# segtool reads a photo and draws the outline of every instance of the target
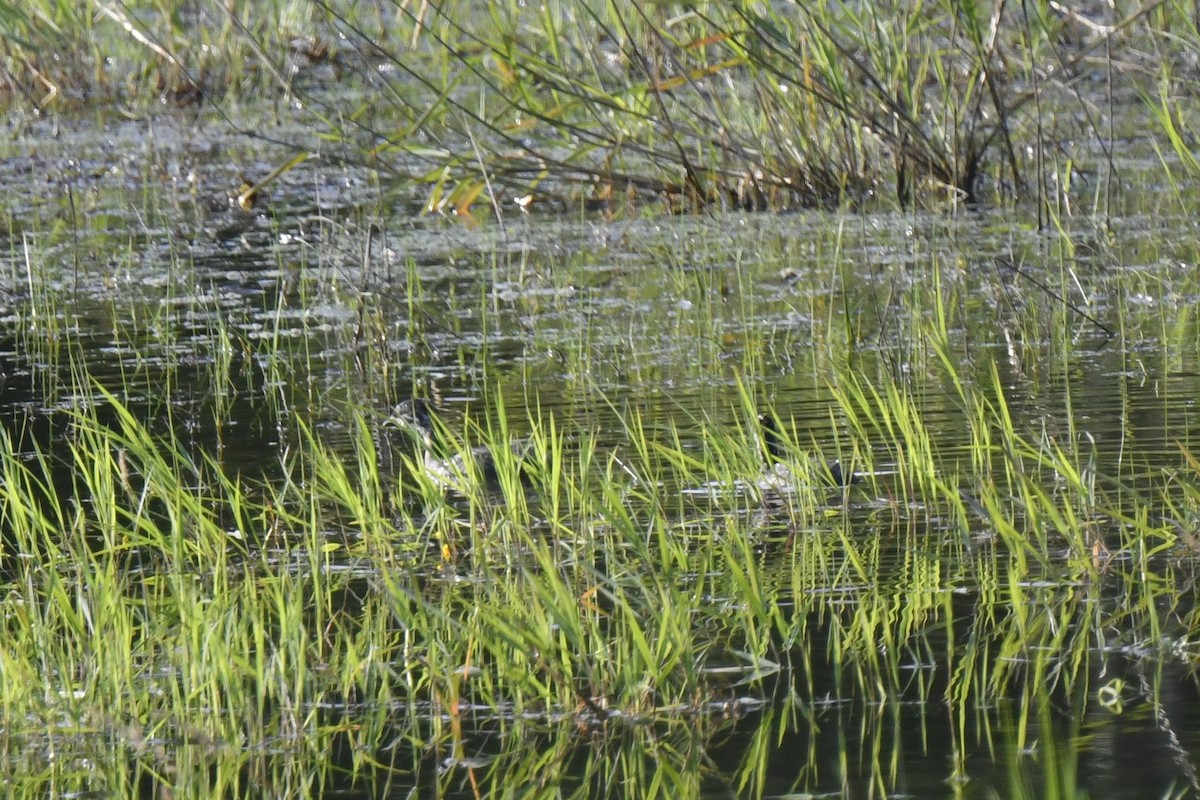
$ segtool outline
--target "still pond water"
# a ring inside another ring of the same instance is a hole
[[[194,450],[215,453],[229,469],[272,476],[289,444],[295,417],[310,421],[334,450],[354,458],[349,409],[380,415],[412,394],[440,396],[450,424],[488,416],[487,398],[500,397],[514,433],[525,433],[533,406],[620,449],[618,415],[636,408],[652,433],[679,429],[685,443],[699,446],[702,424],[745,424],[740,388],[796,425],[805,443],[835,453],[844,433],[829,386],[850,362],[864,371],[902,375],[925,357],[909,294],[939,263],[946,295],[964,322],[951,331],[967,381],[1000,373],[1016,425],[1025,436],[1090,441],[1096,472],[1137,485],[1188,469],[1176,443],[1197,440],[1200,350],[1196,324],[1194,221],[1142,199],[1108,228],[1039,232],[1017,212],[661,216],[615,220],[509,215],[504,227],[417,216],[412,198],[331,161],[315,161],[289,174],[254,213],[231,208],[227,197],[241,170],[262,175],[286,156],[253,144],[195,133],[167,118],[52,138],[38,126],[7,146],[0,172],[9,240],[0,286],[1,418],[20,448],[55,443],[58,413],[81,402],[69,355],[152,419],[172,417]],[[1113,618],[1108,638],[1091,642],[1085,678],[1072,693],[998,695],[961,718],[944,699],[948,677],[937,655],[951,637],[981,636],[972,595],[995,587],[958,587],[941,599],[953,621],[904,656],[906,682],[866,698],[821,649],[804,655],[789,679],[764,688],[731,687],[709,716],[683,724],[641,719],[602,733],[559,719],[521,720],[479,712],[463,753],[426,752],[408,738],[393,743],[374,758],[424,768],[388,776],[382,767],[352,779],[330,768],[349,757],[335,750],[304,791],[327,796],[474,796],[471,766],[514,764],[537,750],[553,755],[532,774],[583,796],[634,796],[626,783],[653,780],[658,771],[695,771],[697,791],[706,797],[1200,797],[1200,702],[1195,665],[1200,648],[1177,634],[1188,607],[1162,608],[1161,641],[1126,641],[1118,622],[1129,579],[1191,583],[1195,558],[1176,551],[1149,577],[1114,568],[1097,586],[1047,579],[1022,595],[1031,603],[1082,605]],[[1004,265],[1011,260],[1057,287],[1065,270],[1103,322],[1118,281],[1131,316],[1113,337],[1066,309],[1051,330],[1030,331],[1023,310],[1047,297]],[[919,409],[945,455],[966,447],[966,425],[948,387],[923,381]],[[841,512],[857,517],[862,537],[882,536],[873,514],[888,498],[852,492]],[[5,751],[5,774],[24,768],[45,777],[54,759]],[[124,768],[119,748],[81,746],[96,770]],[[768,560],[789,545],[767,529],[762,550]],[[270,755],[270,743],[247,743],[247,749]],[[1017,645],[1007,658],[1034,659]],[[330,712],[352,721],[354,707]]]

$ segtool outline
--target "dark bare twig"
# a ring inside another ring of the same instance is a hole
[[[996,258],[996,262],[1001,266],[1024,278],[1053,299],[1061,303],[1070,310],[1088,321],[1100,330],[1110,339],[1116,335],[1112,329],[1102,323],[1098,319],[1056,292],[1045,283],[1020,267],[1013,261],[1003,258]]]

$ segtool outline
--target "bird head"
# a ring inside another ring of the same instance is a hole
[[[759,425],[764,453],[769,460],[786,460],[788,456],[788,445],[787,440],[781,431],[778,419],[771,413],[763,413],[758,416]]]

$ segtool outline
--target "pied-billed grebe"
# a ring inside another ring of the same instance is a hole
[[[798,476],[793,452],[789,448],[789,443],[781,431],[777,418],[772,413],[763,413],[758,416],[759,427],[762,438],[762,449],[767,462],[767,472],[759,482],[761,488],[782,489],[784,484],[793,489]],[[809,476],[839,487],[845,487],[858,481],[858,475],[843,468],[838,460],[827,462],[813,461],[807,471]]]
[[[501,489],[501,472],[497,464],[497,454],[484,444],[465,450],[461,442],[448,433],[430,401],[418,397],[398,404],[384,423],[385,428],[403,433],[417,440],[420,453],[417,464],[434,485],[464,495],[479,487],[492,493]],[[524,443],[514,440],[510,446],[518,474],[523,481],[528,477],[526,459],[529,447]],[[447,453],[456,448],[457,452]]]

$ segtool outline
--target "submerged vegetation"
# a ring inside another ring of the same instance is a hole
[[[159,100],[175,110],[211,103],[229,125],[285,146],[249,157],[258,172],[215,201],[202,197],[205,147],[149,141],[142,171],[112,187],[70,152],[64,192],[14,184],[7,199],[0,463],[0,708],[11,794],[316,794],[479,796],[1079,796],[1091,790],[1080,753],[1142,712],[1182,756],[1156,791],[1169,798],[1200,794],[1186,751],[1195,746],[1200,460],[1190,419],[1196,356],[1194,238],[1075,222],[1076,205],[1100,211],[1117,199],[1114,109],[1143,90],[1121,65],[1159,46],[1153,114],[1167,143],[1156,156],[1186,160],[1189,110],[1172,96],[1176,68],[1199,40],[1190,8],[1158,1],[1100,22],[1054,4],[691,4],[245,3],[0,3],[9,110],[64,117],[102,95],[136,118]],[[1186,174],[1152,208],[1192,209]],[[340,157],[339,193],[307,151]],[[289,105],[252,106],[246,98],[270,88]],[[980,203],[1037,200],[991,217]],[[826,210],[778,217],[738,213],[803,207]],[[578,210],[583,225],[536,211]]]

